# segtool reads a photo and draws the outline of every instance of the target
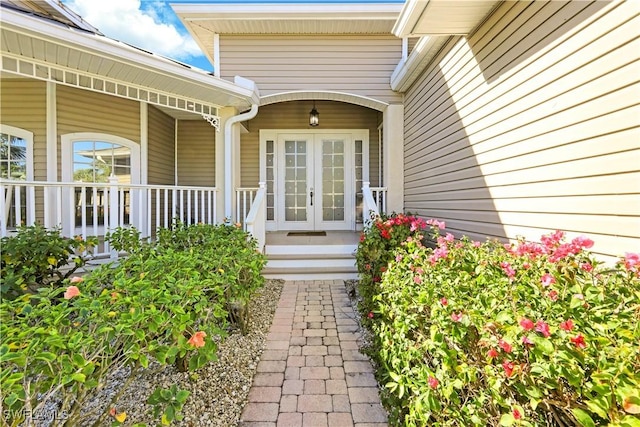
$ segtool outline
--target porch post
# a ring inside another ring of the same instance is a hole
[[[227,172],[225,170],[225,132],[221,130],[225,128],[226,121],[236,114],[236,109],[232,107],[218,108],[218,115],[220,118],[220,125],[215,137],[215,185],[217,189],[217,194],[216,217],[219,222],[222,222],[225,216],[225,184],[227,177],[231,178],[231,171]]]
[[[52,82],[46,82],[46,151],[47,165],[46,178],[48,182],[58,182],[58,150],[57,127],[56,83]],[[44,225],[47,229],[62,225],[62,218],[56,215],[57,210],[54,208],[58,202],[56,199],[57,196],[55,188],[43,188],[45,201],[49,202],[44,206]]]
[[[404,208],[404,106],[400,104],[390,104],[383,113],[383,185],[387,187],[387,212],[403,212]]]

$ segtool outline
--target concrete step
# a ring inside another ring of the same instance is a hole
[[[267,245],[265,252],[268,259],[267,265],[263,270],[263,275],[267,278],[279,278],[287,280],[308,280],[351,279],[357,278],[357,270],[355,266],[355,258],[354,253],[357,246],[351,245]]]

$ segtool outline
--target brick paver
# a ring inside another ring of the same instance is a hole
[[[377,384],[371,364],[367,357],[359,352],[358,342],[360,338],[356,314],[351,306],[342,280],[322,281],[291,281],[284,284],[281,296],[249,396],[249,400],[242,413],[240,425],[244,427],[270,426],[331,427],[362,427],[374,425],[380,427],[387,425],[387,415],[380,403]]]

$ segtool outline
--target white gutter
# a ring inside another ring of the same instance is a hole
[[[417,42],[408,58],[399,62],[391,76],[390,81],[391,89],[398,92],[405,92],[422,72],[429,65],[445,43],[450,38],[447,36],[424,36]]]
[[[259,104],[254,102],[249,111],[231,117],[225,122],[224,131],[224,167],[225,179],[224,188],[225,192],[224,197],[224,215],[226,219],[231,220],[232,216],[233,188],[233,175],[232,171],[233,163],[233,125],[240,122],[252,119],[257,115]],[[253,81],[236,76],[233,83],[249,88],[253,87],[254,94],[258,100],[259,96],[258,90]]]

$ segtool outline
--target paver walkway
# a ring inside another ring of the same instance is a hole
[[[241,417],[241,427],[275,426],[334,427],[378,427],[387,426],[386,413],[380,403],[377,386],[372,366],[367,357],[359,352],[356,316],[342,280],[322,281],[290,281],[285,283],[270,331],[249,395],[249,402],[245,407]]]

